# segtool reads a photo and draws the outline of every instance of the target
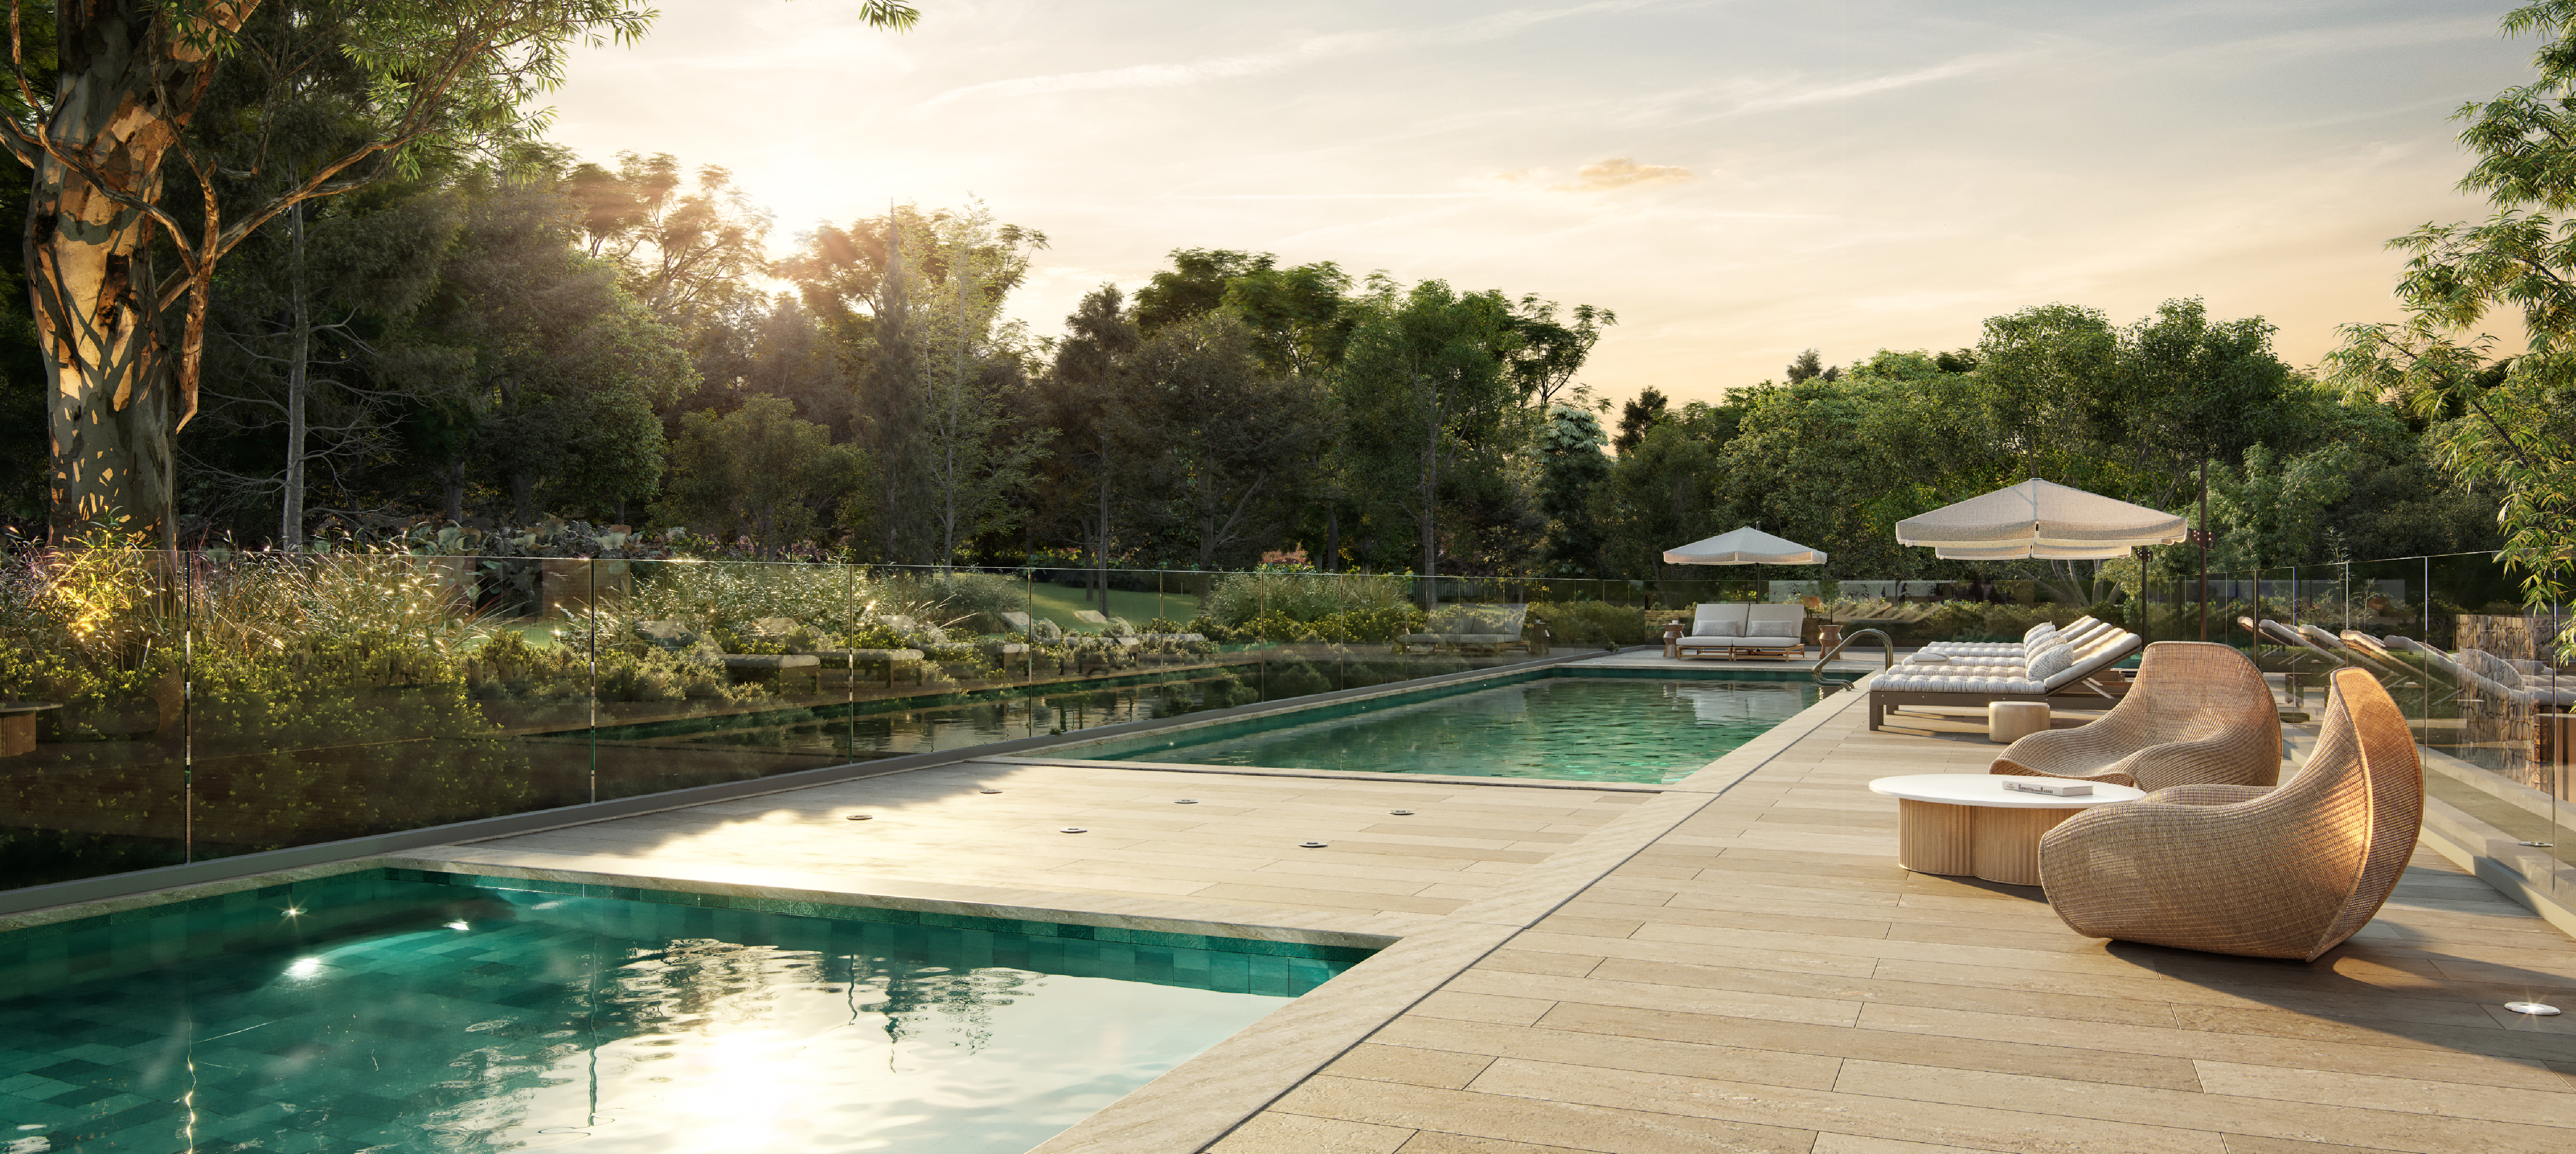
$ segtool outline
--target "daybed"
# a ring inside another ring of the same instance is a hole
[[[2112,688],[2126,686],[2112,666],[2141,644],[2138,635],[2115,629],[2087,643],[2081,651],[2069,646],[2052,646],[2034,655],[2027,666],[1952,664],[1945,662],[1910,662],[1869,677],[1869,729],[1882,729],[1889,709],[1910,706],[1978,706],[2000,701],[2049,702],[2053,699],[2094,703],[2117,700]]]
[[[1761,657],[1788,659],[1803,657],[1806,647],[1802,636],[1807,610],[1798,604],[1755,604],[1742,601],[1698,604],[1688,633],[1675,646],[1678,657],[1722,656],[1726,658]]]
[[[2133,684],[2107,715],[2077,728],[2037,732],[2013,742],[1990,766],[1993,774],[2070,778],[2157,790],[2174,786],[2208,784],[2271,786],[2277,782],[2282,750],[2282,727],[2267,684],[2253,663],[2230,646],[2193,642],[2163,642],[2146,646]]]
[[[2313,961],[2364,927],[2384,904],[2417,846],[2424,801],[2420,761],[2407,722],[2384,688],[2366,670],[2346,669],[2334,673],[2317,747],[2300,774],[2279,788],[2214,785],[2185,786],[2079,812],[2042,836],[2039,853],[2042,884],[2056,913],[2075,932],[2093,937],[2248,956]]]

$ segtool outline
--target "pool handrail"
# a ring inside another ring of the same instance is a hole
[[[1852,687],[1854,679],[1830,679],[1824,676],[1826,666],[1852,643],[1865,635],[1875,635],[1882,643],[1886,668],[1892,668],[1895,663],[1892,638],[1884,631],[1876,628],[1864,628],[1844,637],[1818,660],[1811,674],[1815,683],[1829,690]]]

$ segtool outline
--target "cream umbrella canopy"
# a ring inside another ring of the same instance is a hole
[[[1999,560],[2030,558],[2057,560],[2106,560],[2126,555],[2132,548],[2176,543],[2185,539],[2186,519],[2178,516],[2034,478],[2019,484],[1900,521],[1895,528],[1900,545],[1932,547],[1944,559]]]
[[[1745,564],[1779,564],[1802,565],[1824,564],[1827,553],[1777,537],[1748,526],[1665,552],[1662,559],[1669,564],[1734,565]]]
[[[1747,526],[1665,552],[1662,559],[1669,564],[1730,565],[1784,564],[1789,565],[1821,565],[1828,559],[1826,553]],[[1758,586],[1759,570],[1755,574]]]

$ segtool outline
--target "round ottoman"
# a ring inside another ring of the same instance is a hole
[[[1998,744],[2008,744],[2021,738],[2050,728],[2050,710],[2044,702],[1993,702],[1988,707],[1988,740]]]

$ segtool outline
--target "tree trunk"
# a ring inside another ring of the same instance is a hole
[[[174,541],[171,436],[194,413],[194,395],[174,396],[174,379],[159,336],[159,290],[146,258],[154,229],[132,199],[157,200],[165,155],[176,143],[212,72],[212,63],[157,21],[163,6],[135,0],[58,6],[60,71],[44,137],[76,166],[50,152],[20,150],[19,159],[33,167],[24,248],[36,337],[44,353],[53,453],[50,523],[57,540],[97,524],[150,534],[166,547]],[[214,22],[237,28],[257,0],[211,5]]]
[[[301,204],[288,209],[290,341],[287,372],[285,471],[282,484],[281,547],[298,550],[304,542],[303,525],[306,489],[306,453],[310,342],[312,327],[304,280],[305,237]]]
[[[1099,437],[1099,473],[1096,486],[1098,501],[1096,533],[1093,539],[1093,579],[1087,592],[1096,594],[1100,610],[1105,614],[1109,605],[1106,571],[1106,546],[1110,530],[1110,476],[1112,448],[1104,431]]]
[[[1327,531],[1324,570],[1334,572],[1339,572],[1340,532],[1338,518],[1338,502],[1326,504]]]

